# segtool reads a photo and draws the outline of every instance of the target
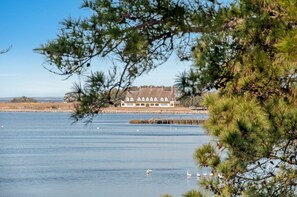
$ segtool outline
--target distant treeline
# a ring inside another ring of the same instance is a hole
[[[38,102],[64,102],[64,101],[63,97],[30,97],[33,99],[37,101]],[[0,103],[3,102],[1,103],[6,102],[10,102],[14,99],[18,99],[17,98],[11,97],[3,97],[1,98],[0,99]]]
[[[38,102],[38,101],[32,98],[26,97],[27,96],[24,96],[20,97],[14,98],[9,102],[16,103],[34,103]]]

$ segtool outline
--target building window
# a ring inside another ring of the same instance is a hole
[[[127,96],[126,101],[129,101],[129,98]]]
[[[168,99],[169,98],[165,97],[165,101],[168,101]]]
[[[141,106],[145,106],[146,105],[142,103]]]
[[[146,98],[142,97],[142,101],[145,101],[145,99]]]
[[[153,97],[150,97],[150,101],[153,101]]]
[[[132,98],[131,96],[130,101],[134,101],[133,96]]]
[[[155,96],[154,101],[158,101],[158,100]]]
[[[157,104],[156,102],[155,106],[159,106],[158,102]]]
[[[162,97],[161,96],[160,101],[164,101],[164,98]]]
[[[141,101],[141,98],[139,97],[138,96],[137,101]]]
[[[149,101],[149,98],[147,96],[146,101]]]
[[[136,106],[140,106],[140,104],[136,104]]]

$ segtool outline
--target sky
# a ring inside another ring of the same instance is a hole
[[[50,40],[54,40],[59,33],[60,22],[69,17],[77,18],[89,15],[87,10],[79,8],[83,0],[0,0],[0,50],[5,48],[12,47],[8,53],[0,55],[0,97],[17,97],[21,96],[36,97],[63,97],[64,94],[72,90],[73,82],[78,81],[78,77],[74,76],[67,80],[63,77],[52,73],[43,68],[44,57],[32,50],[36,48]],[[172,86],[177,75],[189,67],[189,63],[183,63],[178,61],[178,59],[173,57],[165,64],[159,67],[150,73],[136,80],[133,85],[159,85]],[[107,69],[105,65],[101,65],[103,70]]]

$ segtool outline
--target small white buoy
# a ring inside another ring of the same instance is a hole
[[[207,176],[207,173],[203,173],[203,176]]]
[[[97,127],[97,130],[101,129],[99,128],[101,127]]]
[[[1,125],[1,128],[4,128],[4,125]]]
[[[135,130],[138,132],[139,130],[140,129]]]
[[[197,173],[196,176],[199,177],[201,176],[200,173]]]

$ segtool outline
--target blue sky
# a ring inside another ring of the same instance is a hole
[[[76,76],[66,80],[60,76],[50,73],[41,66],[44,61],[42,56],[34,52],[33,49],[50,40],[54,39],[59,32],[60,22],[71,16],[75,18],[88,15],[88,11],[79,8],[81,4],[82,0],[0,0],[0,49],[5,49],[11,45],[12,47],[9,52],[0,56],[0,97],[15,97],[19,96],[42,97],[63,97],[65,93],[71,91],[72,83],[78,80]],[[134,85],[165,85],[169,86],[173,85],[175,76],[187,68],[189,64],[178,62],[177,58],[172,58],[169,62],[163,65],[152,72],[136,80]]]

